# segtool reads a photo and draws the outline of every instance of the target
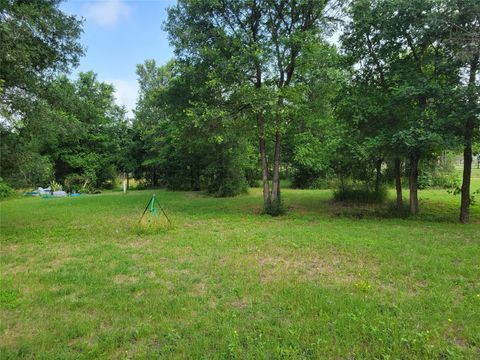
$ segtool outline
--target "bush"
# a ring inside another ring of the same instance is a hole
[[[113,190],[116,186],[116,185],[115,181],[109,180],[111,181],[107,181],[102,184],[101,188],[107,190]]]
[[[78,174],[70,174],[68,175],[67,175],[64,181],[65,189],[65,191],[70,192],[89,192],[90,190],[88,187],[88,183],[87,179],[83,176]]]
[[[113,189],[115,181],[117,177],[117,172],[115,166],[106,164],[96,171],[95,176],[91,176],[92,182],[94,185],[95,189],[101,188],[108,189]]]
[[[459,181],[459,175],[456,170],[454,164],[454,155],[450,153],[445,153],[441,156],[423,162],[422,170],[418,178],[418,185],[419,189],[423,189],[431,187],[442,188],[453,188]]]
[[[276,202],[271,201],[267,204],[265,205],[264,209],[264,213],[273,216],[278,216],[284,214],[285,210],[283,204],[282,198],[280,196]]]
[[[53,181],[50,183],[50,187],[53,191],[57,191],[62,190],[62,185],[55,181]]]
[[[244,153],[242,144],[230,143],[222,143],[215,146],[214,154],[209,164],[201,173],[201,182],[202,188],[206,189],[209,194],[219,197],[229,197],[238,195],[248,190],[248,185],[245,174],[245,169],[248,162]]]
[[[18,154],[17,160],[14,167],[10,172],[5,174],[5,177],[10,184],[17,188],[36,186],[46,184],[54,179],[53,161],[47,156],[42,156],[36,153],[25,152]]]
[[[316,171],[305,169],[296,169],[293,173],[291,180],[292,180],[291,187],[298,189],[329,189],[335,186],[337,182],[337,180],[334,175],[334,174],[328,171]]]
[[[250,169],[246,169],[245,171],[245,175],[246,181],[249,187],[260,187],[262,186],[262,182],[261,177],[262,179],[261,172],[259,171],[253,171]]]
[[[6,183],[4,182],[2,178],[0,178],[0,199],[3,199],[13,195],[14,194],[14,190]]]
[[[293,171],[292,182],[292,188],[305,189],[312,188],[315,182],[319,179],[322,174],[318,172],[308,169],[300,168]]]
[[[373,203],[380,203],[384,202],[387,196],[387,192],[386,188],[382,187],[378,192],[376,192],[367,188],[347,188],[339,189],[335,191],[333,197],[335,201],[344,202],[360,203],[364,204]]]
[[[135,182],[137,183],[129,186],[129,190],[146,190],[151,188],[151,184],[148,180],[142,179],[139,180]]]
[[[213,166],[206,169],[202,178],[208,193],[218,197],[229,197],[238,195],[247,191],[248,185],[244,175],[243,169],[230,166],[222,168],[217,168]]]

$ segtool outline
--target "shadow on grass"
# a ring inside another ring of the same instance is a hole
[[[153,235],[164,234],[170,231],[175,229],[175,226],[173,224],[165,223],[157,223],[151,222],[153,223],[141,224],[137,223],[132,226],[132,230],[134,234],[141,236],[142,235]]]
[[[419,200],[420,213],[416,215],[411,215],[409,211],[408,200],[404,202],[404,207],[400,210],[396,208],[396,204],[394,200],[390,199],[378,204],[366,204],[358,202],[338,201],[334,201],[331,196],[326,196],[323,194],[310,194],[310,197],[287,197],[286,206],[287,211],[285,216],[295,216],[300,217],[304,215],[340,218],[347,218],[360,220],[365,219],[397,219],[445,223],[458,223],[459,207],[459,198],[451,198],[452,196],[448,194],[434,194],[437,196],[425,196]],[[477,204],[471,206],[471,216],[470,223],[476,224],[480,223],[480,206]]]
[[[279,216],[280,219],[297,218],[307,215],[313,217],[342,217],[360,220],[365,219],[399,219],[432,222],[449,223],[458,223],[458,216],[460,199],[441,190],[426,191],[420,198],[420,214],[410,216],[408,206],[408,198],[404,200],[404,209],[398,211],[395,206],[395,202],[391,196],[381,204],[366,204],[347,202],[337,202],[332,200],[332,190],[304,190],[284,189],[283,194],[283,201],[285,208],[285,213]],[[235,217],[240,216],[261,216],[267,218],[271,216],[262,213],[262,201],[261,188],[252,188],[248,194],[230,198],[213,198],[195,193],[184,192],[182,197],[184,201],[179,202],[177,193],[169,191],[162,193],[164,202],[167,209],[186,216],[217,217],[221,214]],[[476,224],[480,223],[480,205],[471,205],[471,218],[470,223]]]
[[[83,226],[91,226],[91,215],[93,210],[96,219],[110,218],[113,213],[120,224],[129,218],[139,219],[151,195],[155,193],[161,205],[169,216],[192,219],[233,218],[231,219],[248,218],[252,219],[260,217],[266,221],[272,218],[268,215],[262,215],[262,190],[258,188],[251,188],[248,194],[243,194],[233,198],[217,198],[194,192],[178,192],[162,190],[153,190],[134,191],[124,194],[116,192],[74,199],[57,199],[57,201],[41,201],[37,199],[23,199],[1,202],[2,212],[22,219],[25,227],[30,223],[22,214],[26,211],[34,211],[37,221],[47,222],[56,225],[56,219],[61,217],[64,223],[76,227]],[[398,219],[434,222],[457,223],[460,199],[441,190],[429,190],[422,193],[420,200],[420,214],[410,217],[407,210],[396,212],[392,195],[383,204],[366,204],[342,202],[332,202],[332,190],[304,190],[284,189],[282,196],[286,212],[276,220],[308,218],[314,220],[333,218],[347,218],[359,220],[370,219]],[[133,231],[137,233],[161,233],[169,230],[169,226],[147,227],[139,227],[132,224]],[[476,224],[480,223],[480,205],[476,204],[471,207],[471,223]],[[10,226],[18,228],[18,222]],[[403,202],[408,205],[408,197]]]

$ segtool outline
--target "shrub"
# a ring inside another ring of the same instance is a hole
[[[4,182],[2,178],[0,178],[0,199],[3,199],[8,197],[14,194],[14,190],[6,183]]]
[[[419,189],[423,189],[431,187],[444,188],[453,188],[459,181],[459,175],[456,170],[454,164],[454,155],[450,153],[445,153],[436,158],[425,161],[422,165],[422,170],[418,178],[418,183]]]
[[[273,216],[278,216],[284,214],[285,210],[283,204],[282,198],[280,196],[277,201],[271,201],[267,204],[265,205],[264,209],[264,213]]]
[[[42,156],[35,153],[26,152],[18,154],[18,157],[14,167],[5,177],[10,184],[17,188],[43,185],[49,183],[54,177],[53,163],[48,156]]]
[[[134,185],[130,185],[129,189],[132,190],[145,190],[151,188],[151,185],[149,181],[144,179],[140,179]]]
[[[212,166],[206,169],[202,178],[208,193],[220,197],[229,197],[238,195],[247,191],[248,186],[244,174],[243,169],[240,169],[232,167],[217,168]]]
[[[299,168],[293,172],[292,181],[292,188],[305,189],[312,188],[314,183],[319,179],[322,174],[316,171],[311,170],[303,168]]]
[[[83,176],[79,174],[70,174],[68,175],[67,175],[64,181],[65,189],[65,191],[70,192],[80,192],[89,191],[87,179]]]
[[[330,171],[315,171],[301,168],[293,170],[291,187],[299,189],[328,189],[336,186],[337,180],[334,174]]]
[[[62,190],[62,185],[55,181],[53,181],[50,183],[50,187],[53,191],[57,191]]]
[[[333,197],[335,201],[346,202],[361,203],[365,204],[372,203],[382,203],[386,199],[387,195],[386,188],[383,187],[377,192],[367,188],[347,188],[339,189],[335,191]]]
[[[245,170],[247,161],[243,152],[242,144],[230,143],[222,143],[216,145],[214,154],[210,163],[201,173],[201,182],[202,188],[205,188],[210,195],[221,197],[226,197],[235,196],[245,192],[249,189],[245,174]]]
[[[107,181],[102,184],[101,188],[107,190],[112,190],[114,189],[116,185],[115,181],[109,180],[111,181]]]
[[[115,180],[117,176],[117,172],[115,166],[111,165],[105,165],[96,171],[95,176],[91,176],[92,179],[92,183],[94,183],[96,189],[100,188],[109,189],[113,189]]]
[[[260,187],[262,186],[261,173],[260,171],[253,171],[250,169],[246,169],[245,171],[245,175],[246,181],[249,187]]]

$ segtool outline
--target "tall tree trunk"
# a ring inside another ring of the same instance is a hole
[[[259,147],[262,169],[263,202],[263,208],[265,212],[269,211],[271,202],[269,183],[269,169],[266,148],[266,141],[265,120],[262,113],[260,112],[256,114],[259,142]],[[257,43],[257,35],[260,17],[260,13],[255,10],[254,12],[255,16],[251,18],[254,20],[251,25],[252,37],[254,43]],[[260,90],[262,86],[262,71],[259,60],[254,60],[256,72],[255,77],[255,86],[256,90]],[[254,1],[253,5],[255,8],[256,4]]]
[[[259,149],[261,161],[262,169],[262,180],[263,190],[264,210],[269,209],[270,205],[270,194],[268,174],[268,163],[266,151],[265,132],[265,125],[264,120],[262,114],[257,114],[257,122],[259,134]]]
[[[200,171],[197,167],[195,170],[194,176],[195,174],[195,191],[199,191],[201,190],[200,183]]]
[[[195,191],[195,186],[194,173],[193,166],[190,165],[190,189],[191,191]]]
[[[395,179],[396,195],[396,206],[399,211],[403,209],[402,185],[401,182],[401,161],[399,158],[395,158],[394,161],[394,175]]]
[[[459,219],[461,223],[466,223],[469,221],[470,191],[471,176],[472,160],[472,151],[471,138],[473,131],[473,126],[468,126],[467,124],[465,131],[465,140],[463,156],[464,163],[463,170],[463,176],[461,192],[461,202],[460,215]]]
[[[200,191],[200,172],[198,168],[195,165],[191,164],[190,167],[190,187],[191,191]]]
[[[410,169],[409,180],[410,210],[410,214],[416,214],[419,212],[418,197],[418,170],[419,156],[415,154],[410,156]]]
[[[271,206],[272,215],[277,215],[281,212],[280,193],[280,175],[281,153],[281,134],[277,129],[275,136],[275,146],[274,159],[272,181]]]
[[[158,180],[157,177],[156,171],[153,171],[152,176],[152,187],[157,187]]]
[[[469,221],[470,205],[471,200],[470,197],[471,170],[472,166],[472,142],[475,125],[475,114],[468,118],[465,125],[464,136],[464,151],[463,158],[464,162],[463,171],[463,175],[461,193],[461,200],[460,215],[459,219],[461,223],[466,223]],[[479,63],[479,55],[475,55],[470,64],[470,70],[468,88],[469,86],[469,103],[473,104],[475,102],[475,98],[473,94],[473,88],[475,84],[475,78]]]
[[[375,168],[376,172],[375,185],[375,193],[378,194],[379,194],[380,189],[381,173],[381,166],[383,162],[383,159],[378,159],[376,162]]]
[[[281,121],[280,109],[282,109],[284,102],[283,96],[279,96],[277,103],[279,108],[276,115],[276,120],[275,145],[274,152],[272,181],[271,200],[271,204],[270,211],[271,215],[279,215],[282,211],[281,207],[280,184],[280,176],[281,154],[281,148],[282,136],[280,131]],[[283,72],[281,72],[280,81],[280,87],[283,86]]]

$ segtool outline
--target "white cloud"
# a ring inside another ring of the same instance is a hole
[[[108,27],[112,26],[116,24],[124,18],[128,18],[131,14],[131,8],[122,0],[95,0],[97,1],[92,1],[86,4],[85,9],[85,17],[90,20],[99,25]]]
[[[117,105],[125,106],[128,112],[126,115],[130,117],[134,115],[132,111],[135,107],[138,95],[138,85],[136,81],[132,80],[115,79],[106,81],[114,86],[115,90],[115,96]]]

